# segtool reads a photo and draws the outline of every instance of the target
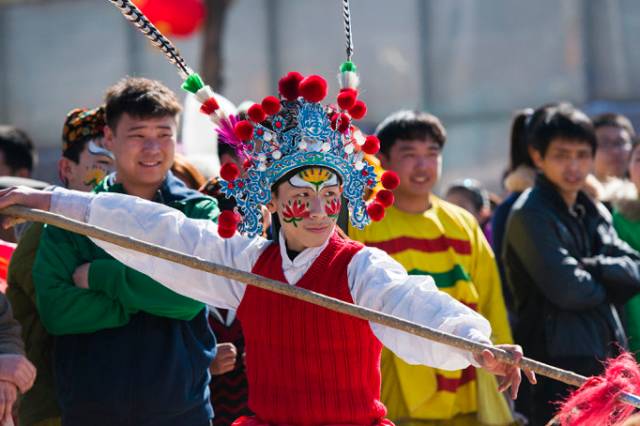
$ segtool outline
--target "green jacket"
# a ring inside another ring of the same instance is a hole
[[[19,425],[30,426],[47,419],[60,417],[60,411],[55,396],[55,391],[52,367],[52,360],[53,338],[47,332],[40,321],[36,306],[35,292],[32,275],[32,271],[43,227],[41,223],[32,223],[24,232],[12,256],[7,277],[7,296],[13,308],[15,318],[22,325],[22,334],[28,359],[34,364],[37,370],[36,380],[33,386],[22,398],[19,407]]]
[[[41,320],[47,330],[54,335],[90,333],[127,324],[131,315],[141,311],[154,315],[181,320],[191,320],[205,307],[202,303],[180,295],[159,284],[147,276],[123,265],[97,246],[86,237],[51,226],[45,226],[39,247],[33,272],[36,294],[36,300]],[[170,174],[153,200],[184,212],[186,216],[197,219],[216,220],[219,212],[215,199],[189,190]],[[74,286],[72,277],[76,268],[85,263],[91,263],[89,274],[89,289],[82,289]],[[125,193],[122,184],[115,184],[111,175],[94,188],[94,192],[112,192]]]
[[[619,237],[630,245],[635,250],[640,251],[640,200],[626,198],[613,201],[613,225]],[[636,353],[636,358],[640,363],[640,295],[636,295],[625,304],[626,329],[629,340],[629,347],[632,353]]]

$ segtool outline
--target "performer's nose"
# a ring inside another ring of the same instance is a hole
[[[312,217],[316,217],[320,216],[324,213],[323,206],[323,200],[322,200],[320,195],[317,195],[311,199],[310,206],[310,214]]]

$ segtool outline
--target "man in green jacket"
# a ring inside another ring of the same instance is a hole
[[[151,278],[125,266],[108,255],[85,237],[53,227],[44,227],[33,273],[38,307],[43,325],[55,338],[54,365],[56,392],[64,426],[151,425],[160,426],[180,424],[198,426],[208,426],[213,413],[209,401],[209,366],[215,353],[215,339],[207,323],[207,313],[204,304],[179,295],[155,283]],[[189,189],[169,172],[173,161],[180,105],[172,92],[159,82],[140,78],[126,78],[110,88],[106,96],[105,146],[115,154],[117,171],[101,182],[93,191],[124,193],[170,206],[195,219],[215,220],[219,212],[215,200]],[[147,290],[144,300],[131,300],[139,287]],[[73,286],[83,281],[89,289]]]
[[[37,310],[32,271],[43,227],[41,223],[33,223],[23,227],[24,231],[19,238],[19,243],[12,257],[9,268],[7,296],[13,308],[15,317],[22,327],[22,334],[28,359],[35,364],[38,374],[32,389],[23,396],[19,408],[19,418],[21,426],[57,426],[61,423],[59,410],[55,395],[52,366],[53,339],[43,326]],[[74,109],[67,114],[62,133],[62,154],[58,164],[58,174],[62,183],[66,188],[84,191],[89,191],[113,169],[113,154],[103,147],[104,107],[99,107],[91,110]]]

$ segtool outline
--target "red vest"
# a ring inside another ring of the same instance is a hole
[[[249,406],[258,418],[250,419],[246,418],[233,424],[256,424],[308,426],[315,425],[365,425],[392,424],[382,419],[387,412],[380,400],[380,368],[381,344],[372,332],[368,322],[335,312],[301,301],[254,287],[248,286],[238,309],[238,315],[245,335],[247,371],[249,386]],[[353,303],[347,280],[347,268],[352,258],[363,246],[358,243],[334,235],[327,246],[296,285],[300,287]],[[274,243],[265,250],[253,268],[254,273],[286,283],[282,267],[282,260],[279,246]]]

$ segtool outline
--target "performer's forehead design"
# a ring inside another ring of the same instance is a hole
[[[310,188],[319,191],[326,187],[339,185],[339,181],[338,177],[334,172],[327,168],[321,167],[308,167],[293,175],[289,180],[289,183],[293,186],[299,188]]]

